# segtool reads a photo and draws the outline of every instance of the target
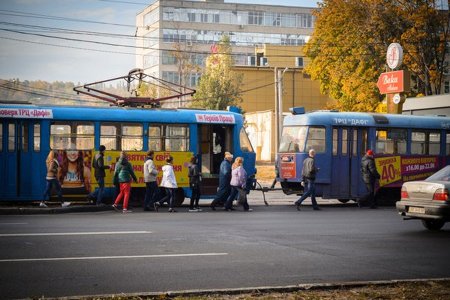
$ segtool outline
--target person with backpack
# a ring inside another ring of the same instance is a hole
[[[94,157],[92,165],[94,169],[94,175],[99,187],[95,191],[91,193],[87,196],[90,201],[96,201],[96,205],[99,206],[105,205],[102,202],[102,198],[105,186],[105,182],[104,179],[106,175],[105,170],[110,168],[110,166],[104,164],[104,153],[106,149],[105,145],[100,145],[99,149],[99,153],[97,153]]]
[[[189,179],[189,183],[191,190],[191,196],[190,203],[189,212],[197,212],[202,211],[199,206],[199,200],[201,195],[200,193],[201,175],[197,162],[197,157],[193,156],[190,161],[190,163],[188,173]]]
[[[132,179],[137,183],[137,179],[134,173],[133,168],[130,162],[128,161],[126,152],[122,151],[119,159],[116,166],[114,177],[114,183],[119,183],[120,187],[120,192],[112,206],[116,210],[118,210],[118,204],[123,200],[123,208],[122,213],[128,213],[132,211],[128,209],[128,204],[130,196],[131,188],[131,183]]]

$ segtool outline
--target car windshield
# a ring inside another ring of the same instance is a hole
[[[448,165],[426,179],[426,181],[450,181],[450,165]]]

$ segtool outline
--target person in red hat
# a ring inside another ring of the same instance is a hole
[[[367,194],[363,197],[358,200],[358,206],[361,207],[363,203],[367,202],[370,208],[377,208],[376,198],[374,193],[375,191],[375,186],[376,180],[380,179],[380,175],[376,169],[375,163],[373,155],[373,151],[370,149],[366,151],[366,155],[362,158],[361,163],[361,170],[362,178],[366,186]]]

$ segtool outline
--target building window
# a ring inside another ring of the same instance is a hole
[[[261,25],[263,22],[263,12],[258,12],[254,11],[256,12],[249,12],[248,15],[248,25]]]
[[[166,51],[162,51],[162,64],[165,65],[173,65],[177,64],[177,58],[174,56],[173,56],[172,52]]]
[[[188,12],[187,17],[188,15],[188,21],[191,22],[195,22],[196,20],[196,14],[192,12]]]

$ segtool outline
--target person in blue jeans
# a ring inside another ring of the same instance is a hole
[[[246,192],[247,174],[243,166],[243,161],[244,161],[242,157],[237,157],[234,164],[232,166],[232,177],[230,182],[231,188],[231,192],[225,204],[225,210],[230,211],[234,210],[232,206],[234,199],[236,199],[236,196],[239,196],[239,202],[241,202],[245,211],[251,211],[248,204],[246,197]]]
[[[102,202],[102,198],[104,190],[105,184],[104,179],[106,175],[105,170],[107,169],[111,169],[109,165],[105,166],[104,163],[104,153],[106,149],[105,145],[100,145],[98,154],[96,154],[93,160],[93,167],[95,171],[94,175],[99,186],[94,192],[89,194],[88,197],[89,200],[96,200],[96,205],[99,206],[104,205]]]
[[[309,157],[303,161],[302,174],[304,185],[305,190],[302,196],[295,202],[296,207],[300,212],[300,205],[306,198],[311,197],[311,200],[314,210],[320,210],[317,203],[315,196],[315,184],[316,174],[320,169],[316,167],[314,158],[315,156],[315,151],[316,150],[313,149],[309,150]]]
[[[48,198],[50,200],[51,193],[52,187],[55,187],[58,197],[58,199],[61,203],[61,207],[66,207],[70,205],[70,202],[63,202],[61,185],[58,179],[59,163],[57,159],[57,150],[51,150],[48,155],[46,161],[47,170],[46,179],[46,188],[43,196],[43,200],[40,204],[40,207],[47,207],[44,201]]]
[[[155,200],[158,188],[156,180],[157,178],[158,171],[155,165],[153,160],[154,156],[154,151],[150,150],[147,154],[146,160],[144,164],[144,181],[146,185],[145,195],[144,202],[144,211],[149,211],[153,209],[157,212],[158,208],[155,204]]]

